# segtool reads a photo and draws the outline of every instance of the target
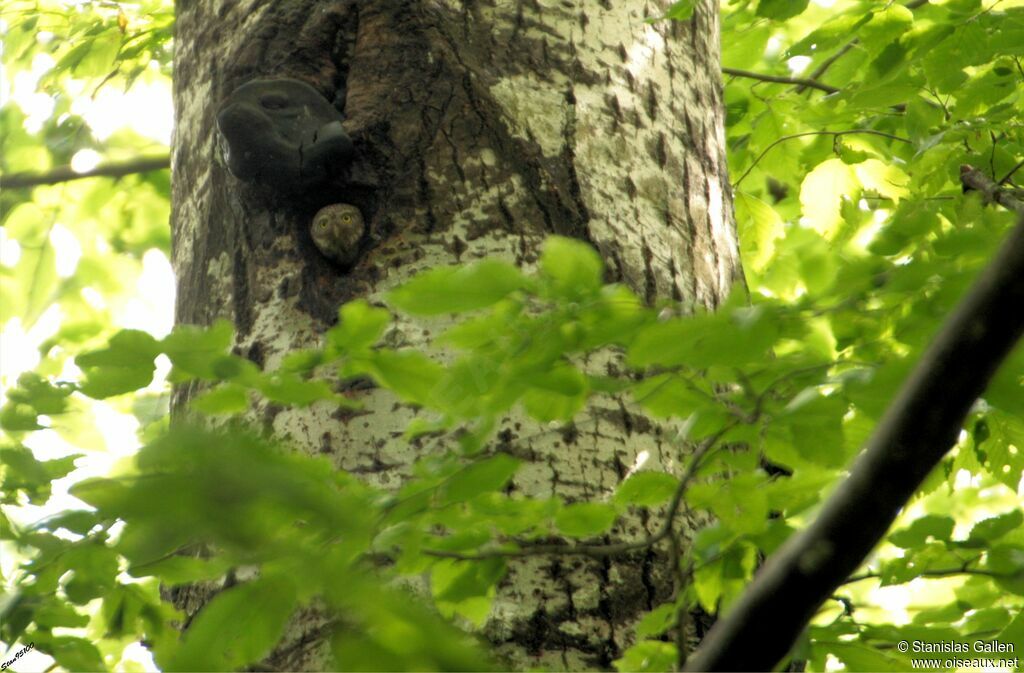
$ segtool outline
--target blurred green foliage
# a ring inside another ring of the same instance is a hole
[[[1020,2],[875,3],[837,0],[829,9],[811,2],[738,1],[723,6],[723,65],[788,78],[793,68],[838,91],[726,76],[727,139],[749,296],[738,291],[718,312],[675,318],[666,306],[646,307],[626,288],[603,283],[603,263],[594,251],[573,240],[551,237],[533,273],[495,260],[425,272],[392,293],[385,308],[358,301],[343,306],[322,350],[294,353],[269,373],[230,353],[232,326],[178,327],[168,335],[124,319],[147,255],[167,250],[168,183],[166,173],[72,182],[0,193],[4,237],[21,251],[0,265],[4,330],[30,331],[55,313],[36,367],[4,385],[0,537],[22,562],[5,570],[0,636],[6,651],[29,641],[68,671],[126,667],[125,647],[142,640],[164,670],[241,670],[269,653],[295,609],[313,602],[323,611],[337,669],[484,670],[492,665],[483,646],[451,624],[481,624],[509,559],[554,536],[590,551],[622,514],[645,507],[656,517],[677,501],[715,516],[680,558],[682,582],[674,602],[653,609],[637,627],[637,641],[616,663],[621,670],[671,670],[680,658],[673,633],[681,611],[728,609],[763,559],[803,524],[840,479],[920,352],[997,246],[1013,217],[960,189],[959,166],[968,163],[1011,187],[1022,159],[1024,12]],[[907,670],[911,664],[896,642],[1000,640],[1024,652],[1024,519],[1019,488],[1024,466],[1024,353],[1018,348],[969,417],[956,447],[923,486],[889,537],[822,609],[792,655],[810,670]],[[34,91],[53,103],[42,114],[9,97],[3,108],[2,172],[46,171],[89,149],[110,160],[161,148],[128,130],[101,134],[75,112],[75,101],[109,88],[167,82],[172,16],[164,4],[13,2],[3,6],[4,65],[15,77],[35,72]],[[596,395],[627,395],[651,417],[678,420],[680,441],[701,447],[681,475],[642,470],[624,481],[606,502],[510,497],[503,491],[520,464],[488,443],[499,419],[515,406],[545,423],[568,424]],[[457,438],[418,462],[398,491],[384,491],[239,427],[237,419],[257,396],[284,405],[353,405],[326,381],[367,377],[423,411],[406,436]],[[93,409],[99,403],[136,415],[145,447],[101,477],[74,478],[76,465],[105,446]],[[418,317],[458,316],[427,350],[394,349],[380,344],[395,311]],[[170,362],[169,381],[205,383],[192,408],[217,419],[216,428],[167,426],[160,362]],[[174,626],[181,617],[157,589],[225,579],[226,585],[180,636]],[[24,522],[25,508],[50,502],[57,483],[86,505]],[[588,353],[620,351],[628,368],[619,377],[595,376],[581,365]],[[425,601],[411,601],[394,579],[425,575],[431,580]],[[35,448],[44,433],[58,434],[75,450],[45,458]],[[70,234],[81,254],[70,273],[59,261]],[[692,2],[671,5],[667,20],[687,20]]]

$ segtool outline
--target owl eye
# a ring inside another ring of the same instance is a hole
[[[342,221],[347,224],[347,223],[351,223],[352,219],[352,216],[348,214],[342,216]]]
[[[321,229],[326,229],[327,227],[328,226],[326,221],[324,220],[322,220],[319,225]]]

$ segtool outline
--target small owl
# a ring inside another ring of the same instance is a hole
[[[338,203],[329,205],[319,210],[314,217],[311,226],[312,241],[323,255],[342,267],[349,267],[356,260],[360,241],[364,233],[365,225],[363,217],[359,209],[355,205]]]

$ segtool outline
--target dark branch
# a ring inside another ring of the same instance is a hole
[[[688,670],[709,671],[769,670],[784,657],[818,607],[844,582],[883,537],[901,509],[929,473],[955,443],[965,416],[1024,331],[1024,252],[1024,220],[1023,216],[997,255],[942,328],[883,417],[849,475],[823,507],[815,521],[771,556],[731,611],[714,626],[687,664]]]
[[[159,157],[144,157],[122,162],[113,162],[101,165],[89,171],[76,172],[69,166],[62,166],[45,173],[17,173],[0,177],[0,186],[10,189],[26,188],[44,185],[51,185],[91,177],[108,177],[119,178],[127,175],[167,169],[170,164],[169,155]]]
[[[759,73],[734,68],[722,67],[722,73],[732,76],[748,78],[768,82],[788,84],[796,84],[806,88],[814,88],[829,93],[838,93],[840,89],[822,83],[817,81],[812,78],[805,78],[778,76]]]
[[[857,44],[859,40],[855,38],[842,47],[834,54],[821,63],[816,69],[809,74],[808,79],[816,82],[837,60],[847,53]],[[801,93],[810,86],[802,83],[795,89],[796,93]]]
[[[965,190],[975,190],[981,192],[986,201],[998,204],[1011,211],[1024,215],[1024,202],[1015,196],[1010,190],[1001,188],[997,183],[980,170],[965,164],[960,166],[960,178]]]

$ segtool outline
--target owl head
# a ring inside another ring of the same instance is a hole
[[[357,253],[360,240],[363,235],[365,226],[361,212],[356,206],[349,204],[333,204],[323,208],[314,216],[310,231],[312,239],[317,248],[327,257],[338,263],[345,265],[349,264]]]

